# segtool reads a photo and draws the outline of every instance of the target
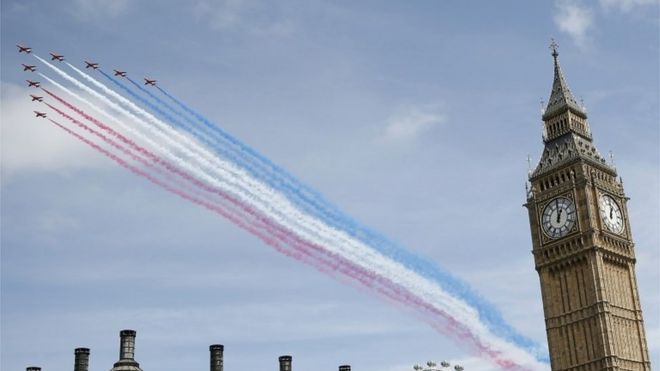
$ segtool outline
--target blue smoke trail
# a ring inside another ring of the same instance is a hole
[[[538,361],[549,362],[547,355],[540,354],[538,346],[531,340],[519,334],[505,322],[501,315],[493,306],[471,290],[467,285],[427,260],[412,253],[381,235],[360,224],[341,212],[316,192],[302,183],[286,171],[227,133],[160,87],[156,87],[186,112],[213,131],[215,143],[211,143],[207,136],[202,135],[195,122],[138,84],[131,80],[133,84],[163,107],[184,119],[187,123],[182,123],[117,80],[104,72],[100,71],[103,75],[128,94],[142,103],[174,125],[185,130],[226,158],[248,171],[254,176],[272,187],[281,191],[293,202],[307,213],[316,217],[333,227],[343,231],[428,278],[433,279],[449,292],[461,298],[477,309],[481,318],[498,335],[537,355]],[[221,144],[228,143],[235,149],[231,150]]]
[[[141,85],[133,80],[129,77],[125,77],[128,81],[141,91],[142,93],[147,95],[163,107],[180,118],[186,121],[190,125],[190,130],[198,130],[202,132],[201,135],[205,135],[210,137],[215,140],[218,138],[204,126],[199,126],[196,122],[192,121],[184,114],[180,111],[175,109],[149,90],[145,88]],[[228,141],[228,142],[220,144],[223,145],[227,144],[232,145],[232,143]],[[166,118],[166,117],[162,115],[160,116]],[[240,154],[242,152],[237,152]]]
[[[207,135],[211,136],[214,140],[218,141],[218,145],[229,145],[235,147],[240,159],[245,161],[235,163],[240,166],[244,166],[262,171],[272,177],[270,184],[275,184],[275,188],[285,187],[287,191],[294,193],[302,199],[309,202],[322,205],[323,209],[336,215],[340,215],[341,213],[338,208],[329,202],[318,192],[302,183],[285,170],[240,141],[235,138],[207,120],[201,122],[205,125],[200,127],[196,121],[191,121],[190,118],[180,111],[162,100],[150,91],[128,77],[126,79],[130,82],[142,92],[173,113],[187,121],[193,125],[194,130],[201,130]],[[196,116],[196,112],[189,110],[185,111],[201,120],[201,118]],[[156,87],[167,96],[170,95],[166,92],[156,85]]]
[[[317,215],[319,211],[319,207],[312,202],[295,202],[295,200],[307,200],[308,196],[303,195],[299,189],[273,178],[272,174],[259,168],[254,162],[246,161],[245,156],[239,151],[233,151],[229,148],[221,144],[213,143],[209,138],[198,131],[195,127],[195,123],[189,120],[184,124],[143,97],[137,94],[126,85],[110,75],[99,69],[99,72],[107,78],[114,84],[129,95],[140,102],[172,124],[176,128],[182,129],[191,134],[198,140],[213,150],[219,155],[238,165],[260,181],[272,187],[281,191],[291,200],[309,215]],[[143,92],[150,92],[138,85]],[[138,84],[132,81],[133,84]],[[186,118],[185,116],[179,115],[180,116]]]

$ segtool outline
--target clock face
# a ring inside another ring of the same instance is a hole
[[[576,221],[576,210],[573,201],[565,197],[559,197],[550,201],[545,207],[542,214],[542,228],[548,237],[555,238],[563,237],[571,231]]]
[[[607,229],[613,232],[618,234],[622,232],[624,227],[623,224],[623,218],[622,213],[620,208],[616,202],[611,196],[607,195],[601,195],[599,199],[599,203],[600,213],[603,221]]]

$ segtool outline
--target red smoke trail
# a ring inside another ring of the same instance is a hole
[[[177,175],[183,179],[204,190],[216,194],[224,198],[230,197],[225,193],[223,193],[201,181],[173,164],[165,160],[149,151],[97,119],[89,115],[80,109],[48,90],[41,88],[48,94],[70,109],[77,113],[103,130],[114,136],[134,150],[145,156],[155,164],[159,164],[172,173]],[[46,105],[77,125],[83,127],[84,125],[69,115],[45,102]],[[146,166],[152,166],[150,163]]]
[[[280,238],[288,234],[289,238],[294,237],[299,242],[303,241],[282,227],[274,224],[268,219],[260,214],[256,211],[230,195],[215,188],[211,187],[205,183],[200,181],[184,171],[166,161],[113,130],[96,119],[86,114],[76,107],[59,98],[61,102],[77,112],[82,114],[97,125],[119,137],[124,143],[130,143],[130,146],[138,151],[154,162],[163,166],[169,171],[176,174],[197,186],[207,191],[215,193],[234,207],[241,209],[241,211],[262,222],[269,222],[268,226],[274,228],[269,231]],[[142,158],[136,155],[109,138],[53,106],[47,103],[46,104],[52,109],[84,130],[97,136],[110,145],[128,155],[134,160],[153,168],[153,165],[147,162]],[[181,196],[187,199],[202,205],[208,208],[212,204],[206,201],[200,200],[196,198],[192,199],[187,197]],[[111,154],[98,146],[94,145],[93,148],[100,150],[106,155]],[[156,182],[156,184],[165,187],[163,182]],[[147,179],[154,181],[158,179],[151,177]],[[90,141],[86,140],[86,144],[93,145]],[[118,157],[115,156],[111,159],[118,161]],[[53,97],[58,98],[55,94],[49,92]],[[171,192],[174,188],[165,188]],[[120,165],[127,167],[123,161]],[[140,175],[147,172],[137,173]],[[81,137],[77,135],[75,136],[80,139]],[[133,170],[134,166],[128,169]]]
[[[140,152],[155,162],[165,166],[167,170],[174,171],[181,177],[206,190],[217,194],[234,207],[239,208],[242,212],[259,221],[262,226],[267,226],[270,233],[285,241],[299,250],[303,250],[300,246],[306,247],[305,251],[313,250],[326,256],[331,260],[326,259],[322,260],[320,256],[316,258],[325,264],[316,268],[329,273],[338,271],[349,275],[351,270],[343,267],[353,267],[351,263],[341,264],[341,258],[318,246],[312,244],[302,239],[235,198],[198,180],[187,173],[170,164],[146,149],[140,147]],[[53,122],[68,132],[133,172],[186,199],[216,211],[212,204],[184,193],[151,176],[144,171],[132,166],[122,159],[81,136],[57,123]],[[46,102],[46,105],[84,130],[95,135],[113,147],[126,154],[134,160],[152,168],[154,166],[109,138]],[[91,116],[86,116],[102,126],[107,127]],[[372,274],[372,281],[381,278]],[[236,223],[243,227],[243,225],[230,218],[231,221]],[[133,142],[122,136],[127,142]],[[247,230],[252,233],[256,233],[251,230]],[[220,214],[227,217],[225,213]],[[118,136],[122,135],[115,132]]]
[[[277,238],[272,238],[261,231],[249,225],[242,219],[230,214],[226,209],[197,198],[171,186],[165,182],[132,165],[125,160],[98,145],[90,140],[49,118],[51,122],[70,134],[116,162],[121,166],[163,188],[187,200],[211,210],[219,214],[258,237],[284,254],[306,262],[327,273],[334,273],[341,272],[357,280],[367,286],[374,288],[371,282],[386,283],[385,279],[367,271],[362,271],[360,275],[356,276],[360,269],[356,267],[351,263],[326,251],[322,248],[309,242],[303,240],[255,211],[244,205],[237,205],[257,220],[261,226],[266,227],[269,233]],[[145,160],[135,155],[128,150],[93,129],[60,111],[55,109],[59,113],[68,118],[85,130],[98,136],[105,141],[128,155],[134,160],[146,164]],[[282,240],[303,254],[292,254],[276,240]],[[321,253],[334,260],[326,260],[319,256],[313,255],[309,252]],[[227,199],[234,203],[241,203],[227,195]],[[313,259],[308,259],[302,256],[306,255]]]
[[[204,207],[219,214],[244,229],[258,237],[281,252],[287,255],[298,259],[302,259],[301,252],[295,254],[285,248],[274,238],[264,233],[248,223],[244,219],[234,215],[225,207],[207,202],[174,187],[143,170],[137,167],[132,165],[127,161],[105,149],[88,139],[57,122],[49,118],[51,122],[69,134],[75,137],[130,171],[175,194],[187,200]],[[126,150],[131,158],[136,161],[144,163],[144,160],[137,156]],[[112,140],[108,138],[88,127],[87,130],[112,142]],[[279,237],[283,236],[277,231],[273,231],[272,235]],[[264,221],[264,218],[259,218],[260,223]],[[80,123],[84,128],[87,125]]]
[[[119,133],[107,125],[86,113],[82,110],[55,94],[44,88],[40,88],[45,92],[71,110],[77,113],[100,128],[106,131],[137,151],[148,157],[155,162],[161,161],[158,157],[152,154],[144,148],[136,144],[135,142]],[[71,120],[72,118],[56,108],[46,103],[50,107],[62,115]]]
[[[402,288],[383,277],[359,267],[343,258],[337,256],[320,247],[302,239],[234,198],[200,181],[128,139],[94,118],[50,92],[44,89],[49,94],[59,101],[105,130],[116,136],[123,142],[146,157],[205,190],[218,194],[226,201],[239,210],[234,209],[233,213],[217,205],[200,199],[173,187],[148,173],[133,166],[124,160],[52,120],[56,125],[117,162],[122,166],[183,198],[216,212],[264,241],[281,253],[307,263],[328,274],[337,277],[341,274],[349,277],[367,287],[394,301],[412,308],[427,316],[423,319],[440,332],[468,340],[480,353],[485,354],[501,366],[507,369],[517,368],[513,362],[499,359],[498,352],[491,351],[478,340],[463,326],[441,311],[425,302],[414,294]],[[134,160],[153,168],[153,165],[105,136],[58,109],[48,104],[48,106],[86,131],[98,136],[104,141],[129,156]],[[295,253],[284,247],[282,243],[294,249]],[[236,212],[240,211],[243,216],[239,217]],[[252,219],[251,223],[246,220]]]
[[[68,102],[54,93],[42,87],[42,90],[71,110],[77,113],[103,130],[114,136],[134,150],[143,155],[154,163],[162,166],[172,173],[177,175],[188,182],[206,191],[217,195],[226,200],[228,200],[233,204],[246,205],[228,194],[208,185],[170,162],[165,160],[151,152],[147,149],[141,146],[92,116],[86,113],[81,109]],[[82,127],[86,126],[57,108],[47,103],[46,104],[52,109],[75,124]],[[254,214],[257,212],[251,209],[250,213]]]
[[[310,250],[324,254],[333,260],[324,259],[320,256],[315,259],[325,264],[316,268],[329,273],[343,270],[337,262],[339,258],[321,248],[301,239],[296,235],[268,219],[233,197],[198,180],[147,150],[141,147],[140,152],[155,162],[165,166],[169,170],[175,172],[180,176],[198,186],[217,194],[244,213],[257,220],[259,226],[268,228],[269,233],[286,242],[297,250],[309,254]],[[168,184],[129,164],[120,158],[83,137],[53,121],[57,125],[102,153],[138,175],[145,177],[156,184],[192,202],[196,203],[219,213],[225,217],[271,244],[269,239],[265,238],[256,231],[248,228],[244,224],[237,221],[233,218],[229,217],[227,213],[217,210],[218,206],[185,193],[168,185]],[[84,130],[97,136],[110,145],[129,156],[134,160],[153,168],[153,165],[126,149],[109,138],[51,105],[46,103],[51,108]],[[292,255],[277,246],[273,246],[279,251],[291,256]],[[92,117],[87,116],[103,127],[107,127]],[[127,142],[131,142],[134,146],[139,147],[127,138],[122,137]],[[348,269],[343,272],[348,274]],[[122,135],[115,132],[116,135]]]
[[[106,131],[115,136],[135,150],[142,154],[154,162],[161,165],[171,172],[181,177],[196,186],[204,190],[218,195],[226,201],[230,202],[233,206],[241,209],[252,217],[260,220],[266,218],[234,197],[201,181],[184,171],[146,149],[138,145],[130,139],[117,132],[97,119],[85,113],[85,112],[49,91],[45,89],[42,89],[48,94],[72,110],[76,112]],[[50,104],[46,103],[49,107],[81,128],[96,135],[109,144],[125,153],[127,150],[120,146],[110,139],[101,134]],[[281,226],[277,225],[281,233],[286,233],[296,238],[298,242],[303,241],[296,235],[292,234]],[[152,164],[145,163],[143,159],[139,159],[131,155],[135,160],[139,161],[148,166]],[[327,265],[336,270],[331,261],[326,261]],[[331,254],[320,248],[316,248],[320,251]]]

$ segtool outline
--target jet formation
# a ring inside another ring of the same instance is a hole
[[[18,53],[30,54],[32,52],[32,48],[17,43]],[[99,63],[84,60],[85,68],[95,70],[99,69]],[[36,72],[38,68],[34,65],[21,63],[24,72]],[[62,62],[65,60],[63,55],[52,52],[50,51],[51,61],[57,61]],[[26,80],[28,87],[41,88],[41,82],[29,80]],[[144,77],[144,85],[156,86],[157,80]],[[30,94],[31,100],[33,102],[43,102],[44,97]],[[115,69],[114,70],[114,76],[127,77],[127,72]],[[46,118],[46,112],[33,111],[38,118]]]

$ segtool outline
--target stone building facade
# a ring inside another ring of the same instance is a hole
[[[651,370],[635,272],[635,253],[623,184],[613,164],[605,160],[594,144],[586,112],[582,104],[577,102],[566,82],[559,64],[557,46],[553,42],[554,78],[550,99],[542,116],[544,124],[544,150],[536,169],[530,172],[526,206],[529,214],[535,264],[539,275],[552,370]]]

